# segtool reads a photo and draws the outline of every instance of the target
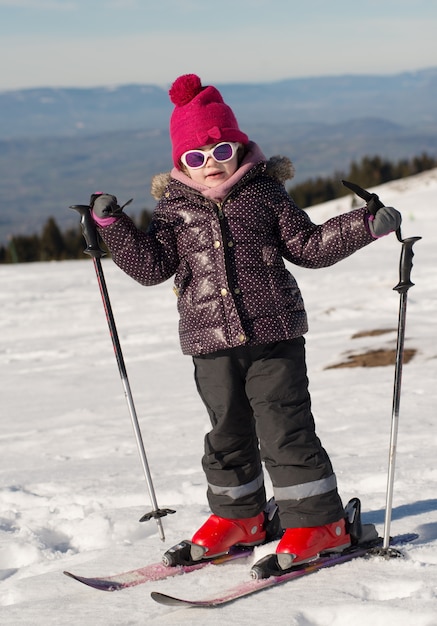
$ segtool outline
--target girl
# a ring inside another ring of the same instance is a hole
[[[275,552],[280,571],[313,558],[323,551],[343,550],[351,541],[330,460],[316,434],[308,387],[305,357],[306,314],[299,289],[283,260],[308,268],[327,267],[400,226],[401,215],[392,207],[382,207],[373,219],[365,207],[333,218],[321,225],[313,224],[305,212],[296,206],[283,185],[294,174],[290,160],[278,157],[267,160],[258,146],[241,131],[234,114],[215,87],[202,85],[198,76],[191,74],[179,77],[168,92],[175,107],[170,122],[173,164],[172,172],[155,177],[151,190],[159,200],[148,232],[140,232],[129,217],[122,212],[114,195],[94,194],[91,199],[92,214],[116,264],[142,285],[155,285],[174,275],[182,352],[193,357],[196,386],[208,412],[212,427],[206,436],[203,464],[208,486],[207,495],[212,514],[193,536],[190,544],[191,560],[209,558],[227,552],[234,545],[258,545],[266,538],[265,495],[262,460],[271,478],[283,533]]]

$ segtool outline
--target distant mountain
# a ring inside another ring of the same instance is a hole
[[[8,234],[39,232],[47,218],[52,215],[61,226],[75,225],[78,216],[66,210],[69,204],[86,202],[91,192],[99,189],[115,193],[122,202],[134,196],[133,212],[155,205],[148,192],[153,174],[171,168],[168,121],[172,108],[166,88],[152,85],[127,85],[111,88],[66,89],[46,88],[0,92],[0,196],[3,202],[0,217],[0,242],[4,242]],[[351,161],[366,155],[378,155],[395,161],[426,152],[437,157],[437,67],[425,70],[386,76],[346,76],[294,79],[261,84],[223,84],[218,87],[237,115],[240,125],[267,155],[284,154],[292,159],[296,168],[296,183],[315,176],[326,176],[347,169]]]
[[[351,118],[370,117],[383,118],[399,124],[420,127],[437,124],[437,68],[385,76],[369,75],[350,75],[325,77],[290,79],[268,83],[250,84],[218,84],[219,88],[236,113],[242,126],[266,123],[270,119],[279,124],[313,122],[338,123]],[[39,88],[0,92],[0,139],[42,136],[73,136],[115,130],[166,128],[172,107],[166,88],[153,85],[122,85],[117,87],[79,88]]]

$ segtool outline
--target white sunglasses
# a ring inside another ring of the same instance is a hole
[[[213,147],[212,149],[207,151],[197,150],[190,150],[181,155],[181,160],[184,165],[190,169],[198,169],[203,167],[206,163],[210,155],[216,161],[220,163],[225,163],[229,161],[234,157],[239,145],[238,143],[232,142],[221,142]]]

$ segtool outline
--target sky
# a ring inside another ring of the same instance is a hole
[[[181,73],[198,73],[205,83],[244,82],[267,82],[290,78],[342,74],[388,74],[437,66],[437,48],[435,41],[437,22],[437,0],[330,0],[306,0],[298,3],[291,0],[222,0],[214,2],[193,0],[0,0],[0,91],[37,87],[72,87],[129,84],[127,83],[168,85]]]

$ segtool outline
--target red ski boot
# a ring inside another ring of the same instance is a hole
[[[318,557],[320,553],[327,552],[340,552],[351,545],[351,540],[350,536],[346,531],[346,524],[344,518],[337,522],[329,524],[323,526],[303,528],[290,528],[286,529],[283,536],[276,549],[277,560],[281,569],[285,570],[296,564],[310,561]]]
[[[223,518],[212,514],[199,530],[194,535],[192,539],[191,552],[191,558],[196,561],[205,558],[212,558],[219,555],[227,553],[231,547],[236,545],[249,546],[259,545],[265,541],[266,533],[264,526],[265,522],[265,515],[263,511],[259,515],[250,518],[236,519]]]

